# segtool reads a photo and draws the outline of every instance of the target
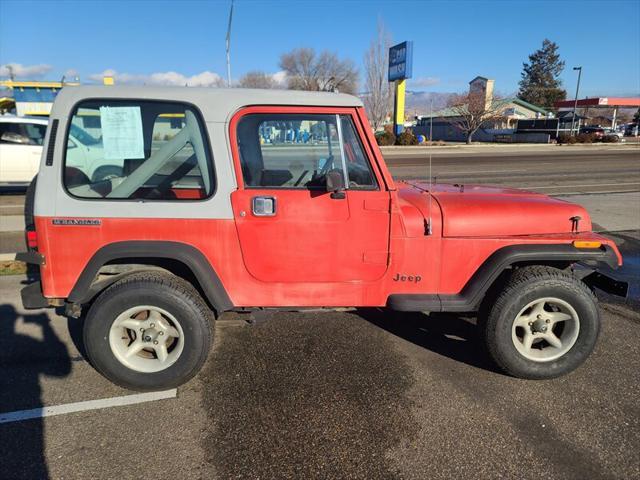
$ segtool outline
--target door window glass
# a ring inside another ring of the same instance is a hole
[[[47,126],[42,124],[24,123],[23,126],[26,135],[29,140],[29,145],[35,145],[42,146],[43,144]]]
[[[326,173],[332,170],[347,171],[349,176],[348,188],[375,189],[377,184],[354,128],[350,116],[303,114],[250,114],[242,117],[237,128],[237,138],[244,182],[247,188],[283,188],[322,189],[326,188]]]
[[[37,145],[29,136],[22,123],[14,122],[4,122],[0,124],[0,143],[26,145]],[[45,131],[47,127],[43,125]]]
[[[210,196],[214,189],[213,169],[203,124],[198,113],[188,105],[170,102],[105,101],[84,101],[74,112],[68,132],[65,160],[65,185],[72,195],[85,198],[169,200],[198,199]]]

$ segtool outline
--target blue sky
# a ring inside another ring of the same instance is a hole
[[[277,73],[279,54],[299,46],[327,49],[352,59],[359,65],[381,19],[395,41],[414,40],[414,79],[409,85],[409,89],[441,92],[464,91],[468,81],[478,75],[495,78],[497,92],[505,94],[516,92],[523,61],[548,37],[559,44],[561,56],[568,63],[562,78],[571,98],[575,88],[575,74],[570,67],[583,65],[582,95],[640,95],[640,0],[552,1],[350,1],[346,0],[298,1],[267,1],[235,0],[232,41],[232,77],[237,78],[251,69]],[[18,64],[23,78],[58,80],[66,72],[79,74],[82,81],[89,81],[108,69],[116,71],[122,81],[141,82],[181,83],[184,79],[206,83],[216,74],[225,77],[225,38],[230,0],[211,1],[24,1],[0,0],[0,65]]]

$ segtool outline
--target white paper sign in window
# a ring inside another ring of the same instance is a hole
[[[104,151],[104,158],[110,160],[138,159],[145,158],[144,149],[144,143],[141,113],[140,107],[136,106],[118,107],[111,107],[105,106],[100,108],[102,134],[102,139]]]

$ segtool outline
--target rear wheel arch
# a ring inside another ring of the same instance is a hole
[[[162,270],[173,274],[191,283],[217,313],[232,309],[233,305],[216,271],[202,252],[191,245],[179,242],[161,241],[125,241],[108,244],[99,249],[85,266],[68,297],[70,303],[86,303],[110,285],[129,274],[147,270]],[[98,274],[110,266],[114,277],[98,279]]]

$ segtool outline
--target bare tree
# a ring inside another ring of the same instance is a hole
[[[385,30],[382,22],[378,22],[377,33],[376,39],[372,40],[369,48],[364,57],[365,79],[365,91],[362,97],[372,127],[375,130],[379,129],[383,124],[392,107],[392,89],[387,77],[388,57],[388,53],[391,42],[390,36]]]
[[[451,115],[444,118],[445,120],[464,133],[466,138],[466,143],[470,145],[474,133],[483,126],[501,118],[506,107],[505,101],[495,96],[485,97],[484,92],[476,91],[467,94],[451,96],[448,106]]]
[[[318,55],[312,48],[298,48],[280,56],[280,68],[286,72],[288,88],[299,90],[324,91],[338,91],[346,93],[355,93],[357,89],[358,72],[352,60],[340,60],[335,53],[324,51]]]
[[[239,82],[239,86],[243,88],[255,88],[270,89],[277,88],[277,83],[272,76],[264,72],[260,71],[250,71],[240,78]]]

